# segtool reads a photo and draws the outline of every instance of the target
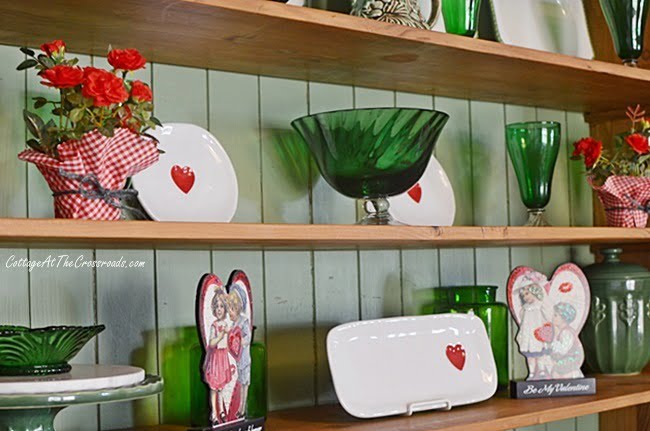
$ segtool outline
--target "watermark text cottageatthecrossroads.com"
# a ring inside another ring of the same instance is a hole
[[[41,260],[33,260],[25,258],[18,258],[14,255],[9,256],[4,266],[9,269],[13,269],[28,268],[29,272],[36,268],[52,269],[57,268],[79,269],[86,268],[110,268],[114,269],[143,268],[146,262],[135,260],[128,261],[121,257],[117,260],[98,260],[86,259],[84,255],[80,255],[73,258],[66,254],[62,254],[57,256],[49,255],[45,258]]]

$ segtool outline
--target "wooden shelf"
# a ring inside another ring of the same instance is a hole
[[[93,221],[50,219],[0,219],[0,246],[47,247],[53,244],[65,244],[71,247],[150,248],[244,248],[342,249],[357,248],[366,249],[515,246],[536,245],[583,244],[601,245],[608,244],[650,244],[650,229],[552,227],[548,228],[506,227],[433,227],[330,225],[185,223],[142,221]]]
[[[71,51],[105,56],[108,46],[125,47],[137,46],[151,61],[247,73],[472,99],[587,112],[622,110],[629,104],[650,99],[650,71],[625,67],[617,64],[585,60],[486,41],[378,22],[337,13],[291,6],[267,0],[119,0],[107,8],[103,3],[94,1],[57,0],[54,8],[50,0],[1,1],[0,10],[0,44],[39,46],[43,41],[60,38],[66,41]]]
[[[499,431],[551,422],[591,414],[618,411],[632,407],[650,403],[650,375],[626,377],[597,377],[598,395],[546,399],[516,400],[507,398],[504,394],[499,394],[486,402],[452,409],[448,412],[435,412],[419,413],[409,417],[398,417],[370,420],[357,420],[348,415],[338,406],[327,406],[280,411],[269,413],[266,425],[267,431],[465,431],[470,430]],[[138,428],[137,431],[184,431],[186,427],[163,425],[153,427]],[[602,426],[601,431],[618,430],[637,430],[637,426],[620,428],[623,424],[619,422],[616,427]],[[643,425],[638,430],[648,430]]]

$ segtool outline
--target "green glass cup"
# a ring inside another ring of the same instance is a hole
[[[474,37],[478,27],[478,20],[481,0],[442,0],[442,13],[447,33],[470,37]]]
[[[642,55],[643,51],[646,22],[650,5],[650,0],[600,0],[600,5],[611,33],[614,45],[618,55],[626,66],[636,67],[638,58]]]
[[[399,224],[390,216],[387,197],[404,193],[417,183],[427,167],[436,143],[449,117],[446,113],[432,110],[401,108],[370,108],[327,112],[307,116],[294,120],[291,124],[301,135],[309,148],[324,179],[339,193],[352,198],[366,200],[364,207],[368,215],[358,222],[365,225]]]
[[[506,126],[506,140],[508,152],[517,177],[521,198],[524,204],[528,209],[529,217],[526,226],[550,226],[544,215],[544,210],[550,200],[553,174],[560,147],[561,125],[556,122],[541,122],[527,122],[510,124]]]

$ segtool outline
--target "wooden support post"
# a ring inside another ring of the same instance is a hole
[[[600,414],[600,431],[650,431],[650,404],[644,404],[605,412]]]

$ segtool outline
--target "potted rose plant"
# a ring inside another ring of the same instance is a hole
[[[584,138],[574,143],[573,159],[583,160],[585,165],[589,183],[596,192],[606,211],[607,222],[609,226],[624,227],[646,227],[650,210],[650,146],[648,137],[650,136],[650,122],[644,118],[645,113],[637,104],[636,108],[628,108],[626,113],[631,122],[631,126],[628,131],[615,137],[613,148],[605,151],[601,142],[591,137]]]
[[[78,58],[66,59],[66,47],[63,41],[57,40],[43,45],[39,54],[28,48],[20,48],[28,58],[18,66],[17,70],[36,69],[42,85],[58,90],[58,100],[49,100],[44,97],[34,97],[34,109],[51,106],[52,118],[45,122],[37,113],[24,110],[24,118],[31,136],[27,143],[29,148],[18,155],[19,159],[35,164],[46,180],[53,193],[56,218],[119,220],[123,206],[120,199],[137,192],[124,189],[128,177],[147,168],[158,160],[157,142],[144,132],[160,123],[153,115],[152,90],[139,80],[127,80],[128,73],[145,67],[146,61],[136,49],[113,49],[108,54],[108,61],[113,70],[77,66]]]

